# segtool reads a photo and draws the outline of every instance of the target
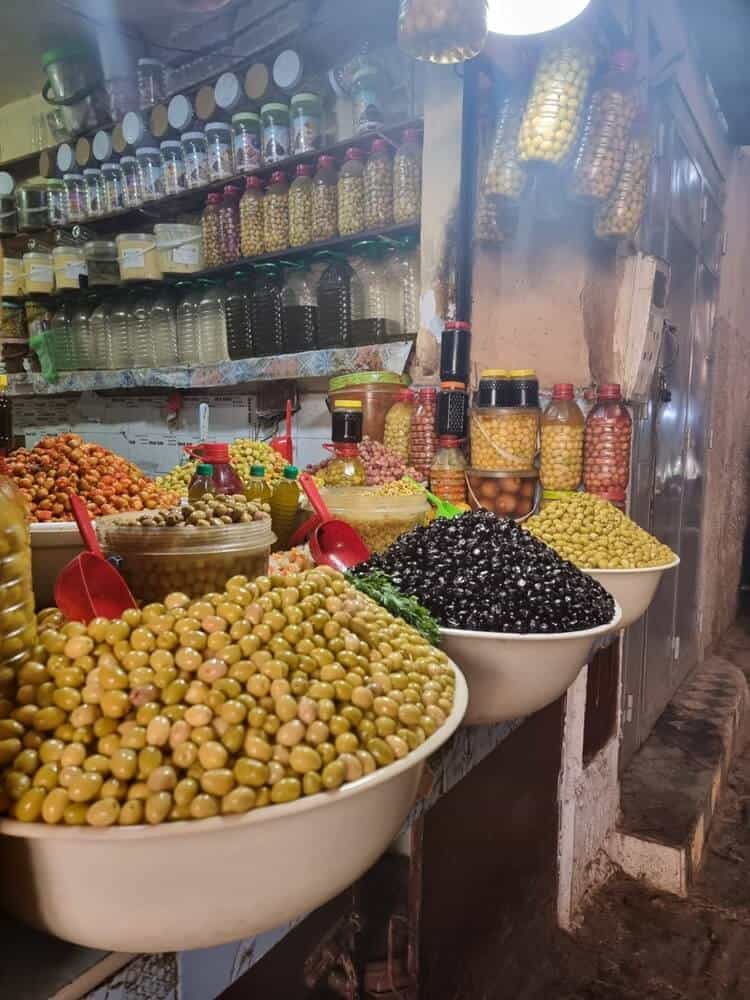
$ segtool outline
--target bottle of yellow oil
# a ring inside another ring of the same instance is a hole
[[[297,480],[298,470],[295,466],[287,466],[283,471],[283,476],[273,489],[270,502],[272,523],[272,528],[277,538],[276,549],[281,550],[288,548],[290,539],[293,533],[298,507],[300,488]]]
[[[252,500],[261,503],[270,503],[272,496],[272,490],[265,478],[265,468],[261,465],[253,465],[251,468],[251,478],[245,489],[245,495],[248,500]]]

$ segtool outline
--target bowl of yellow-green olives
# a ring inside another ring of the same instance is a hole
[[[643,616],[653,601],[664,573],[677,567],[680,561],[677,556],[667,565],[632,569],[583,569],[586,573],[598,581],[615,599],[622,609],[620,628],[627,628]]]

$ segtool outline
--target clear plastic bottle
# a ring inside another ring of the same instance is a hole
[[[253,275],[239,270],[225,286],[225,305],[228,355],[231,360],[252,357],[254,349],[251,322],[251,302],[253,294]]]
[[[409,463],[418,473],[422,481],[428,481],[437,448],[436,421],[437,390],[433,387],[425,387],[417,391],[416,405],[412,419],[410,431]]]
[[[177,331],[176,318],[176,296],[171,287],[167,286],[160,290],[151,307],[150,322],[151,332],[154,344],[155,362],[157,367],[171,367],[178,364]]]
[[[573,384],[568,383],[554,384],[551,400],[541,417],[541,450],[540,479],[544,489],[554,491],[574,491],[580,484],[583,472],[584,417],[575,400]]]
[[[163,172],[163,184],[164,194],[168,196],[178,194],[186,190],[185,167],[182,146],[179,140],[165,140],[160,144]]]
[[[409,447],[411,423],[414,411],[414,394],[408,389],[403,389],[397,393],[395,401],[386,414],[383,442],[386,448],[398,455],[405,463],[409,458]]]
[[[459,438],[451,436],[440,436],[438,440],[437,451],[430,470],[430,487],[433,493],[442,499],[455,504],[465,503],[467,496],[465,472],[467,466],[460,444]]]
[[[245,489],[245,495],[247,499],[260,503],[266,503],[270,504],[272,496],[272,490],[265,477],[265,467],[261,465],[253,465],[251,468],[251,478]]]
[[[450,3],[437,3],[433,0],[400,0],[398,45],[408,54],[417,59],[438,63],[459,63],[474,57],[483,49],[487,36],[488,29],[486,0],[454,0]]]
[[[203,443],[188,450],[190,454],[201,462],[212,465],[212,474],[213,492],[218,495],[244,495],[244,487],[231,462],[229,447],[226,443]]]
[[[205,365],[218,363],[228,359],[224,292],[222,288],[210,282],[205,282],[202,286],[202,292],[198,306],[198,338],[200,363]]]
[[[179,299],[176,311],[176,319],[178,331],[178,356],[180,364],[192,366],[201,364],[199,348],[198,325],[198,305],[203,292],[200,282],[196,287],[184,282],[178,286]]]
[[[351,327],[351,342],[353,346],[362,346],[381,343],[391,340],[398,340],[401,335],[401,325],[395,319],[396,290],[392,274],[384,266],[381,252],[378,245],[369,240],[355,245],[353,249],[357,256],[354,262],[355,270],[361,284],[363,295],[363,308],[361,317],[353,319]]]
[[[97,168],[86,168],[83,173],[86,188],[85,209],[87,218],[94,218],[103,215],[105,211],[105,188],[103,175],[101,170]]]
[[[121,157],[120,163],[123,177],[123,196],[125,208],[130,209],[139,207],[143,202],[143,192],[139,167],[136,158],[130,155]]]
[[[144,202],[152,201],[163,197],[164,193],[162,162],[161,153],[157,147],[141,147],[136,150],[136,157],[140,179],[142,198]]]
[[[132,367],[132,360],[128,330],[130,306],[130,297],[126,295],[120,295],[112,303],[109,319],[109,335],[107,341],[106,368],[110,370],[122,370]]]
[[[224,188],[223,197],[219,207],[219,229],[221,249],[221,263],[232,263],[240,259],[241,254],[240,237],[239,205],[241,193],[237,188],[229,185]]]
[[[241,253],[243,257],[253,257],[265,254],[263,205],[264,201],[263,182],[259,176],[249,176],[246,181],[246,189],[241,199],[239,208],[240,220]]]
[[[584,461],[583,476],[585,491],[598,495],[616,504],[624,504],[629,481],[632,432],[632,418],[622,398],[620,385],[612,383],[598,386],[597,402],[586,418],[584,437]]]
[[[405,129],[402,135],[402,141],[394,157],[393,198],[393,210],[394,222],[399,225],[418,221],[421,213],[421,192],[422,158],[419,131],[412,129]]]
[[[131,364],[134,369],[146,369],[155,367],[156,361],[156,355],[150,320],[152,307],[155,297],[155,291],[146,287],[135,291],[129,301],[128,336]]]
[[[2,476],[0,480],[0,542],[3,552],[3,585],[0,589],[0,665],[5,673],[18,670],[32,653],[37,637],[32,578],[30,533],[23,496],[10,479]],[[15,682],[11,673],[5,680],[2,696],[7,699]]]
[[[405,240],[402,245],[395,248],[391,253],[387,261],[387,266],[393,282],[396,301],[394,317],[400,326],[399,335],[407,338],[416,337],[419,327],[420,272],[418,252],[414,240]]]
[[[286,175],[281,171],[277,171],[272,174],[265,193],[263,209],[264,227],[264,240],[266,252],[271,253],[286,249],[289,245],[289,190]]]
[[[365,202],[364,185],[364,153],[358,147],[350,147],[345,153],[345,161],[339,173],[337,193],[338,231],[341,236],[353,235],[364,230],[365,226],[365,218],[364,207]]]
[[[363,405],[361,400],[345,399],[336,399],[333,404],[332,417],[332,448],[335,456],[326,466],[326,484],[330,486],[361,486],[366,484],[366,474],[364,466],[359,456],[359,447],[363,434]]]
[[[311,165],[301,164],[296,168],[295,178],[290,187],[288,200],[289,210],[289,245],[293,247],[303,246],[312,242],[312,194],[313,186],[312,175],[313,169]]]
[[[209,179],[213,181],[222,180],[232,176],[234,169],[233,142],[233,133],[230,125],[223,122],[210,122],[205,127],[205,135],[207,144]]]
[[[378,138],[373,141],[372,150],[366,162],[364,174],[364,204],[365,226],[368,230],[390,226],[394,220],[393,210],[394,206],[393,185],[393,160],[390,143],[386,140]]]
[[[647,202],[652,152],[652,148],[647,111],[641,111],[634,123],[623,166],[615,187],[607,201],[598,209],[594,219],[594,231],[597,237],[605,239],[621,239],[635,236],[641,223]]]
[[[125,206],[123,171],[120,164],[115,162],[102,164],[102,172],[104,180],[105,196],[105,212],[112,213],[123,210]]]
[[[188,501],[192,501],[199,500],[207,494],[214,494],[213,469],[213,465],[206,463],[198,463],[195,470],[188,487]]]
[[[217,267],[223,262],[221,237],[220,218],[222,195],[218,193],[210,193],[207,198],[207,202],[202,214],[201,221],[204,249],[205,263],[207,268]]]
[[[272,264],[256,266],[254,289],[251,304],[251,327],[253,331],[255,354],[259,356],[274,356],[285,352],[285,341],[280,278],[278,268]]]
[[[353,122],[353,134],[361,134],[382,128],[385,122],[384,104],[385,76],[380,67],[364,56],[352,78],[351,90]]]
[[[285,263],[285,279],[281,294],[283,311],[286,349],[291,353],[314,350],[317,348],[318,322],[317,288],[311,273],[305,265],[294,263]]]
[[[298,469],[293,466],[288,466],[284,469],[282,478],[276,485],[273,490],[270,503],[271,508],[272,528],[277,538],[275,548],[282,550],[288,548],[293,531],[299,503],[299,485],[297,481]]]
[[[55,364],[58,371],[70,371],[75,370],[75,359],[71,331],[72,304],[63,301],[59,306],[53,317],[52,326],[54,333],[54,350]]]
[[[110,299],[104,299],[95,306],[89,318],[90,337],[92,350],[91,354],[92,368],[99,370],[108,368],[109,344],[111,337],[110,323],[111,303]]]
[[[331,261],[325,268],[318,283],[317,294],[319,310],[319,321],[318,344],[319,348],[336,348],[352,346],[352,324],[364,316],[362,284],[358,276],[345,258],[339,255],[327,254],[325,258]]]
[[[337,188],[337,177],[334,158],[328,155],[323,155],[318,158],[317,168],[313,182],[312,197],[312,241],[320,241],[334,239],[338,233]]]
[[[528,95],[528,79],[520,84],[499,100],[496,114],[494,130],[482,191],[483,195],[505,198],[515,202],[521,197],[526,186],[528,176],[526,170],[519,160],[518,147],[518,139]]]
[[[82,297],[74,307],[71,317],[70,326],[73,349],[73,358],[77,370],[91,370],[94,366],[90,327],[89,323],[92,303],[87,297]]]

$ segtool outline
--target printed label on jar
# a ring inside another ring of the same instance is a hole
[[[197,246],[193,245],[186,245],[175,248],[172,252],[172,257],[173,263],[193,267],[197,267],[199,262],[199,250]]]
[[[53,280],[53,268],[51,265],[37,264],[31,264],[28,271],[28,281],[31,283],[48,284],[52,284]]]
[[[120,252],[120,266],[122,270],[132,270],[137,269],[141,270],[145,268],[145,251],[141,249],[125,249]]]
[[[200,151],[193,151],[185,155],[185,171],[187,186],[192,188],[206,184],[209,180],[208,158],[207,153]]]
[[[297,114],[294,119],[292,125],[293,152],[297,153],[310,151],[319,148],[321,135],[320,130],[320,119],[316,116]]]
[[[80,275],[87,276],[88,272],[86,263],[74,261],[72,262],[65,263],[62,270],[66,279],[77,281]]]
[[[264,154],[265,162],[273,162],[288,156],[289,152],[290,130],[288,126],[279,124],[265,126],[263,130]]]
[[[258,136],[250,133],[245,133],[240,135],[235,136],[234,143],[235,165],[237,170],[242,171],[261,164],[261,150]]]

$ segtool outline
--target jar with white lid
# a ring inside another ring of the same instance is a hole
[[[228,113],[235,111],[242,101],[243,91],[239,78],[232,72],[225,72],[218,78],[214,87],[214,99],[217,107],[223,112]]]
[[[205,127],[205,134],[207,147],[209,180],[214,181],[221,180],[232,176],[234,171],[233,152],[233,136],[231,127],[223,122],[210,122]]]
[[[163,173],[163,190],[165,195],[173,195],[181,193],[186,189],[185,178],[185,168],[181,143],[177,140],[166,140],[160,145]]]
[[[80,278],[88,274],[83,247],[61,245],[53,249],[52,257],[56,290],[78,290],[81,286]]]
[[[123,180],[123,197],[125,209],[139,208],[143,202],[142,184],[139,166],[136,157],[128,155],[121,158],[120,163]]]
[[[120,285],[121,281],[117,255],[117,248],[114,241],[106,240],[95,240],[84,243],[84,251],[88,272],[88,287]]]
[[[234,153],[235,169],[239,172],[252,170],[262,164],[260,116],[253,112],[240,112],[232,116],[232,122],[234,134]]]
[[[138,112],[132,111],[126,114],[123,119],[121,125],[122,134],[126,145],[136,148],[142,143],[147,133],[146,122],[144,116]]]
[[[188,128],[194,116],[194,109],[191,101],[185,94],[176,94],[170,99],[167,111],[167,118],[169,126],[180,134]]]
[[[147,147],[139,147],[136,151],[136,157],[141,183],[142,198],[144,202],[156,200],[162,197],[164,193],[163,181],[162,160],[159,148],[149,146]]]
[[[181,144],[185,169],[186,185],[188,189],[198,188],[209,182],[208,158],[206,136],[202,131],[184,133],[181,137]]]
[[[86,190],[86,214],[88,218],[97,217],[103,215],[105,210],[105,201],[104,182],[102,172],[99,168],[86,168],[83,173]]]
[[[21,297],[24,293],[24,280],[23,263],[21,259],[4,256],[2,262],[2,297]]]
[[[32,251],[23,254],[23,270],[25,293],[29,295],[48,295],[54,292],[54,278],[53,259],[50,253]]]
[[[68,221],[72,223],[84,221],[86,217],[86,185],[82,174],[72,173],[66,173],[63,178],[66,194],[67,213]]]
[[[124,181],[122,169],[120,163],[104,163],[101,168],[104,182],[105,213],[114,213],[123,210],[125,206],[124,195]]]
[[[156,239],[152,234],[134,233],[123,233],[116,237],[117,253],[121,276],[124,281],[160,281],[164,276],[160,265]]]
[[[50,226],[63,226],[68,222],[67,211],[67,202],[65,186],[63,180],[51,179],[47,183],[46,193],[47,207],[47,218]]]

